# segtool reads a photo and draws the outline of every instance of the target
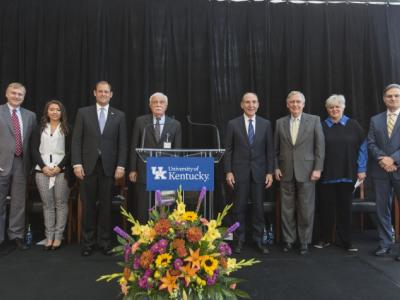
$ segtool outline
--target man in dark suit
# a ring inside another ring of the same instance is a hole
[[[385,112],[376,115],[371,118],[368,136],[368,147],[371,158],[371,168],[370,173],[374,183],[378,221],[378,226],[379,246],[374,254],[377,256],[384,256],[390,253],[393,244],[392,237],[392,229],[391,214],[393,190],[399,200],[400,194],[400,122],[399,118],[400,108],[400,85],[396,84],[390,84],[383,90],[383,100],[387,108]],[[400,253],[396,258],[400,262]]]
[[[167,96],[158,92],[150,96],[149,103],[151,114],[144,115],[137,118],[134,125],[130,149],[130,171],[129,178],[131,182],[136,183],[135,186],[136,197],[133,211],[134,215],[139,222],[143,224],[147,222],[149,205],[146,189],[146,166],[137,154],[135,149],[140,147],[149,148],[181,148],[181,126],[180,122],[165,115],[168,105],[168,100]],[[145,143],[142,144],[143,138]]]
[[[297,240],[297,232],[300,243],[300,255],[308,254],[308,246],[311,242],[315,207],[315,182],[320,178],[324,160],[325,150],[325,144],[323,132],[319,117],[304,113],[305,97],[301,92],[295,91],[291,91],[287,98],[287,104],[290,114],[277,120],[275,132],[275,175],[277,180],[280,181],[281,203],[281,211],[282,231],[285,244],[283,249],[285,253],[291,250],[294,242]]]
[[[26,91],[25,87],[19,83],[12,83],[7,86],[6,93],[7,103],[0,106],[0,247],[4,241],[6,225],[6,197],[11,190],[11,197],[9,217],[8,235],[10,240],[14,240],[17,247],[21,250],[29,249],[24,241],[25,221],[25,210],[27,177],[31,169],[30,155],[29,150],[29,142],[32,131],[36,125],[36,114],[19,106],[24,102]]]
[[[241,253],[244,246],[246,228],[245,230],[246,213],[248,200],[249,198],[253,201],[252,216],[252,224],[253,228],[252,237],[258,250],[263,254],[268,254],[268,250],[262,243],[262,235],[265,224],[263,204],[265,192],[265,188],[269,188],[272,184],[273,179],[272,175],[273,171],[273,141],[271,125],[269,121],[256,115],[259,105],[258,96],[254,93],[249,92],[244,94],[240,105],[245,114],[232,120],[228,123],[225,141],[225,145],[226,149],[224,163],[227,184],[234,190],[234,211],[240,226],[235,233],[237,241],[237,246],[233,249],[237,253]]]
[[[97,244],[105,255],[110,254],[111,244],[111,205],[112,189],[114,181],[124,177],[127,152],[127,144],[125,114],[109,105],[112,96],[111,85],[105,81],[101,81],[96,84],[94,94],[97,104],[79,109],[76,117],[71,144],[71,159],[75,174],[81,181],[81,191],[84,205],[83,216],[83,248],[81,253],[84,257],[91,255],[96,244],[96,231],[97,233]],[[96,201],[98,211],[96,219]]]

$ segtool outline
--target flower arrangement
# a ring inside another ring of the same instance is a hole
[[[239,226],[238,222],[228,228],[222,227],[222,222],[232,205],[226,206],[222,212],[218,214],[216,220],[208,220],[199,216],[198,212],[206,193],[205,187],[200,193],[195,211],[187,211],[182,198],[182,192],[179,188],[176,203],[176,208],[170,213],[170,203],[162,203],[160,192],[156,191],[156,206],[150,210],[150,219],[147,224],[142,225],[132,217],[133,216],[121,207],[122,213],[132,225],[130,235],[118,227],[114,228],[120,245],[113,249],[114,254],[123,255],[123,260],[120,264],[124,272],[101,276],[97,281],[118,279],[124,299],[225,299],[250,298],[247,293],[235,287],[242,279],[230,277],[231,273],[243,267],[252,265],[260,261],[253,259],[238,261],[230,256],[232,252],[230,246],[222,239],[228,234],[234,232]]]

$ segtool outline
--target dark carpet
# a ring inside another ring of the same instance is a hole
[[[355,254],[350,254],[334,245],[324,249],[312,249],[309,255],[302,257],[296,251],[292,253],[283,253],[278,246],[273,246],[269,255],[261,256],[248,245],[245,249],[245,253],[238,258],[246,258],[255,257],[263,262],[251,268],[244,269],[232,275],[241,277],[248,280],[241,284],[240,288],[246,290],[254,299],[289,300],[334,299],[353,300],[396,300],[400,299],[400,262],[394,261],[394,254],[383,258],[375,258],[371,253],[376,246],[376,232],[370,231],[355,235],[355,245],[361,250]],[[23,252],[17,250],[0,253],[0,300],[26,300],[69,299],[73,300],[88,299],[120,299],[118,286],[116,282],[107,283],[94,281],[101,275],[121,271],[116,264],[119,258],[103,256],[99,251],[89,258],[81,258],[79,244],[67,245],[56,251],[45,252],[37,245],[30,250]]]

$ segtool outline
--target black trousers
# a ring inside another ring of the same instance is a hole
[[[133,200],[131,197],[131,201],[132,213],[136,220],[137,220],[142,224],[146,224],[149,218],[149,204],[148,193],[146,190],[146,184],[144,183],[137,182],[134,186],[134,195]]]
[[[110,247],[111,241],[111,211],[112,189],[114,181],[114,177],[105,175],[100,157],[94,170],[90,175],[86,175],[82,181],[83,201],[83,237],[82,243],[84,247],[93,247],[96,243],[101,248],[106,248]]]
[[[250,198],[252,203],[252,213],[251,218],[252,222],[252,235],[253,241],[257,242],[261,242],[263,231],[265,224],[263,204],[265,192],[264,183],[257,183],[251,180],[248,182],[236,182],[234,192],[234,199],[233,206],[236,220],[240,223],[240,227],[236,230],[235,235],[236,239],[243,242],[245,241],[246,225],[246,215],[248,203],[248,199]]]
[[[351,209],[352,205],[352,192],[354,188],[354,183],[332,183],[330,184],[320,184],[318,203],[318,208],[320,223],[320,236],[322,241],[331,242],[332,240],[333,229],[336,222],[337,235],[344,247],[348,248],[352,243],[351,235],[352,225],[352,213]]]

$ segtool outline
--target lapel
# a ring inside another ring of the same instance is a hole
[[[169,133],[171,125],[171,123],[172,123],[170,118],[166,116],[165,115],[165,120],[163,128],[160,139],[160,141],[164,141],[167,133]],[[171,139],[171,135],[169,138],[169,142],[173,143],[172,142]]]
[[[399,129],[400,125],[400,120],[399,122],[400,116],[400,115],[398,116],[393,128],[392,133],[390,138],[389,139],[387,128],[387,113],[385,113],[384,118],[384,122],[383,126],[385,134],[386,137],[388,142],[392,141],[392,138],[397,135],[396,134]]]
[[[1,110],[0,112],[3,119],[7,123],[7,127],[8,127],[12,135],[15,136],[11,121],[11,116],[7,104],[5,104],[1,106]]]
[[[115,115],[114,109],[110,106],[109,105],[108,112],[106,122],[103,131],[103,133],[110,127],[113,122]],[[100,124],[98,127],[100,133]],[[96,115],[97,117],[97,112]]]
[[[256,124],[254,140],[253,145],[261,138],[260,132],[263,132],[262,127],[262,122],[261,122],[259,117],[256,114],[255,118]]]
[[[242,115],[239,120],[239,128],[243,138],[245,141],[247,146],[250,147],[250,145],[248,135],[246,130],[245,121],[244,115]]]
[[[97,108],[96,104],[92,106],[91,107],[90,111],[89,116],[92,120],[93,124],[95,124],[95,127],[98,134],[99,135],[101,136],[99,121],[98,122]]]
[[[23,135],[24,138],[22,142],[24,143],[28,143],[29,142],[25,137],[27,136],[28,126],[28,117],[26,111],[22,108],[20,106],[21,120],[22,118]]]
[[[307,114],[303,113],[302,114],[300,122],[299,129],[295,145],[298,145],[306,135],[305,134],[306,128],[309,121]]]
[[[290,119],[291,115],[289,113],[288,117],[287,115],[283,121],[283,129],[284,135],[287,140],[291,145],[292,143],[292,142],[290,130]]]

